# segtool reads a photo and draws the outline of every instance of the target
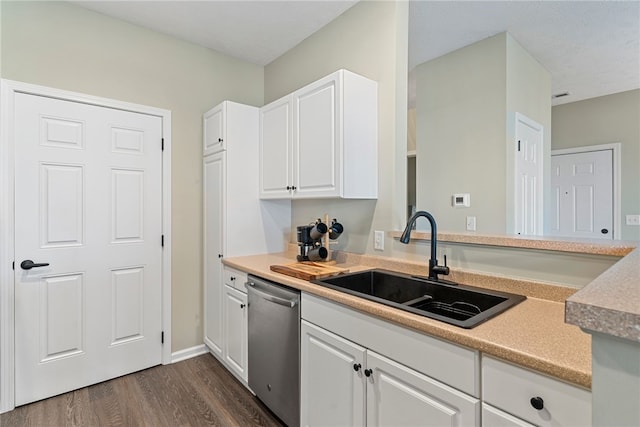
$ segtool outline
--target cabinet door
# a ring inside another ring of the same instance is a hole
[[[264,199],[271,198],[290,198],[292,189],[292,129],[291,125],[292,109],[291,97],[288,96],[260,108],[260,181],[260,197]]]
[[[295,198],[314,197],[337,197],[341,195],[339,182],[341,170],[340,157],[341,150],[340,141],[340,85],[339,74],[335,73],[293,93],[294,110],[293,129],[294,153],[293,169],[295,190],[293,194]]]
[[[400,364],[368,350],[367,355],[367,367],[372,373],[367,379],[367,425],[376,426],[431,426],[435,427],[444,426],[475,426],[479,424],[480,401],[476,399]]]
[[[207,112],[203,115],[203,155],[208,155],[225,149],[225,133],[224,118],[225,104],[221,103]]]
[[[364,355],[365,349],[355,344],[303,320],[301,327],[302,340],[301,345],[301,426],[364,426],[364,407],[365,403],[364,392]]]
[[[223,283],[222,264],[221,260],[224,250],[223,232],[224,228],[224,217],[223,210],[224,202],[225,152],[221,152],[204,158],[203,173],[203,209],[204,245],[203,249],[204,275],[204,342],[213,352],[222,357],[223,334],[222,323],[222,301]]]
[[[489,405],[482,403],[482,427],[534,427],[534,425],[499,410]]]
[[[224,306],[223,310],[224,314],[224,359],[228,366],[243,380],[247,381],[247,349],[248,345],[247,336],[247,295],[234,288],[224,285]]]

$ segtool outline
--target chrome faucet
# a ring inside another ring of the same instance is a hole
[[[426,217],[430,223],[431,231],[430,249],[429,270],[428,278],[437,281],[439,274],[445,275],[449,275],[449,269],[446,264],[446,254],[445,257],[445,265],[443,266],[438,265],[438,261],[436,257],[437,231],[436,221],[431,214],[425,211],[417,211],[410,219],[400,238],[400,242],[404,244],[408,244],[410,240],[411,229],[412,229],[417,218],[422,217]]]

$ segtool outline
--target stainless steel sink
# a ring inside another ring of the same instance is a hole
[[[341,275],[323,279],[314,280],[313,283],[388,305],[393,307],[465,328],[471,328],[492,317],[525,300],[525,296],[483,289],[441,281],[436,282],[431,280],[378,269]]]

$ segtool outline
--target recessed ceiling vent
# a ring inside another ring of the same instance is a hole
[[[568,92],[564,92],[562,93],[554,94],[552,95],[552,99],[555,99],[567,96],[571,94]]]

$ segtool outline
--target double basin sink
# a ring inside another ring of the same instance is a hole
[[[347,274],[312,281],[313,283],[397,308],[406,311],[465,328],[472,328],[526,299],[525,296],[459,285],[445,281],[436,281],[377,269]]]

